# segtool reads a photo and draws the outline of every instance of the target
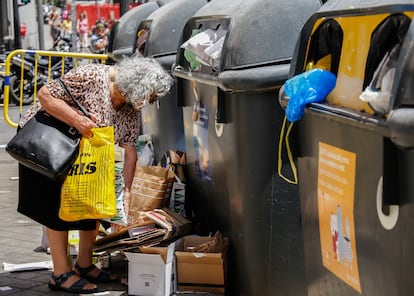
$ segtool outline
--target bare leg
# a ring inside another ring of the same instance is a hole
[[[77,263],[82,267],[86,267],[91,265],[92,263],[92,246],[96,239],[96,237],[98,233],[99,226],[99,222],[97,222],[97,226],[95,230],[88,231],[84,231],[80,230],[79,233],[79,247],[77,259]]]
[[[68,259],[67,253],[68,247],[68,231],[57,231],[47,228],[47,233],[53,264],[53,275],[58,276],[72,270],[72,267]],[[68,288],[74,283],[79,280],[79,276],[75,275],[69,277],[67,281],[62,284],[62,286]],[[89,283],[83,287],[85,289],[95,289],[96,285]]]
[[[81,268],[86,268],[92,265],[92,246],[96,239],[98,233],[99,227],[99,221],[97,221],[97,226],[95,230],[89,231],[79,231],[79,247],[77,261],[77,265]],[[95,268],[88,272],[87,271],[87,276],[92,279],[96,279],[102,271],[98,268]],[[114,280],[117,279],[116,274],[110,274],[110,280]],[[83,273],[79,270],[78,271],[79,273]],[[75,268],[76,270],[76,265]]]
[[[71,266],[68,260],[67,254],[68,244],[68,231],[57,231],[47,228],[47,232],[51,253],[55,275],[59,275],[63,273],[71,271]]]

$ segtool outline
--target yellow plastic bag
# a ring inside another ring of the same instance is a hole
[[[97,219],[113,217],[117,212],[116,208],[114,154],[114,129],[112,125],[108,127],[98,128],[93,129],[93,136],[90,138],[81,138],[79,156],[74,163],[65,180],[62,186],[61,193],[61,203],[59,211],[59,217],[65,221],[76,221],[86,219]]]

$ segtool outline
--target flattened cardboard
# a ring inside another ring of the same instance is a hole
[[[143,246],[153,246],[162,242],[172,241],[176,238],[190,233],[192,228],[191,222],[178,214],[167,208],[165,208],[141,213],[141,222],[119,230],[118,231],[98,240],[94,243],[93,250],[96,252],[104,252],[109,253],[121,250],[126,251]],[[158,216],[162,219],[157,219]]]

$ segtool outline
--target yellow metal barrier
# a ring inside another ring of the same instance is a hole
[[[51,79],[52,57],[60,57],[62,60],[62,65],[60,69],[60,76],[65,72],[65,63],[66,59],[71,59],[72,67],[78,67],[78,66],[98,61],[98,62],[103,63],[108,59],[108,55],[104,54],[79,53],[69,52],[62,52],[38,50],[29,50],[20,49],[12,51],[8,55],[4,67],[4,77],[3,100],[4,105],[3,110],[5,122],[13,127],[17,128],[17,123],[12,121],[9,116],[10,81],[13,74],[11,71],[11,65],[17,66],[15,62],[12,60],[18,58],[20,62],[20,87],[19,85],[20,93],[20,116],[23,112],[23,107],[24,85],[29,82],[24,80],[24,72],[25,64],[30,63],[25,60],[25,56],[28,55],[32,56],[34,61],[33,69],[33,79],[34,84],[33,97],[33,103],[36,103],[38,74],[39,58],[44,57],[48,58],[47,82]]]

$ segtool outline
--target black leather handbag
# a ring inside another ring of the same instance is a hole
[[[62,182],[78,155],[80,140],[82,136],[76,129],[50,115],[43,110],[40,110],[26,123],[6,145],[6,151],[21,164],[54,180]],[[81,110],[85,116],[90,117],[88,112],[71,94],[64,83],[60,79],[58,80],[68,96],[72,99],[79,110]]]

